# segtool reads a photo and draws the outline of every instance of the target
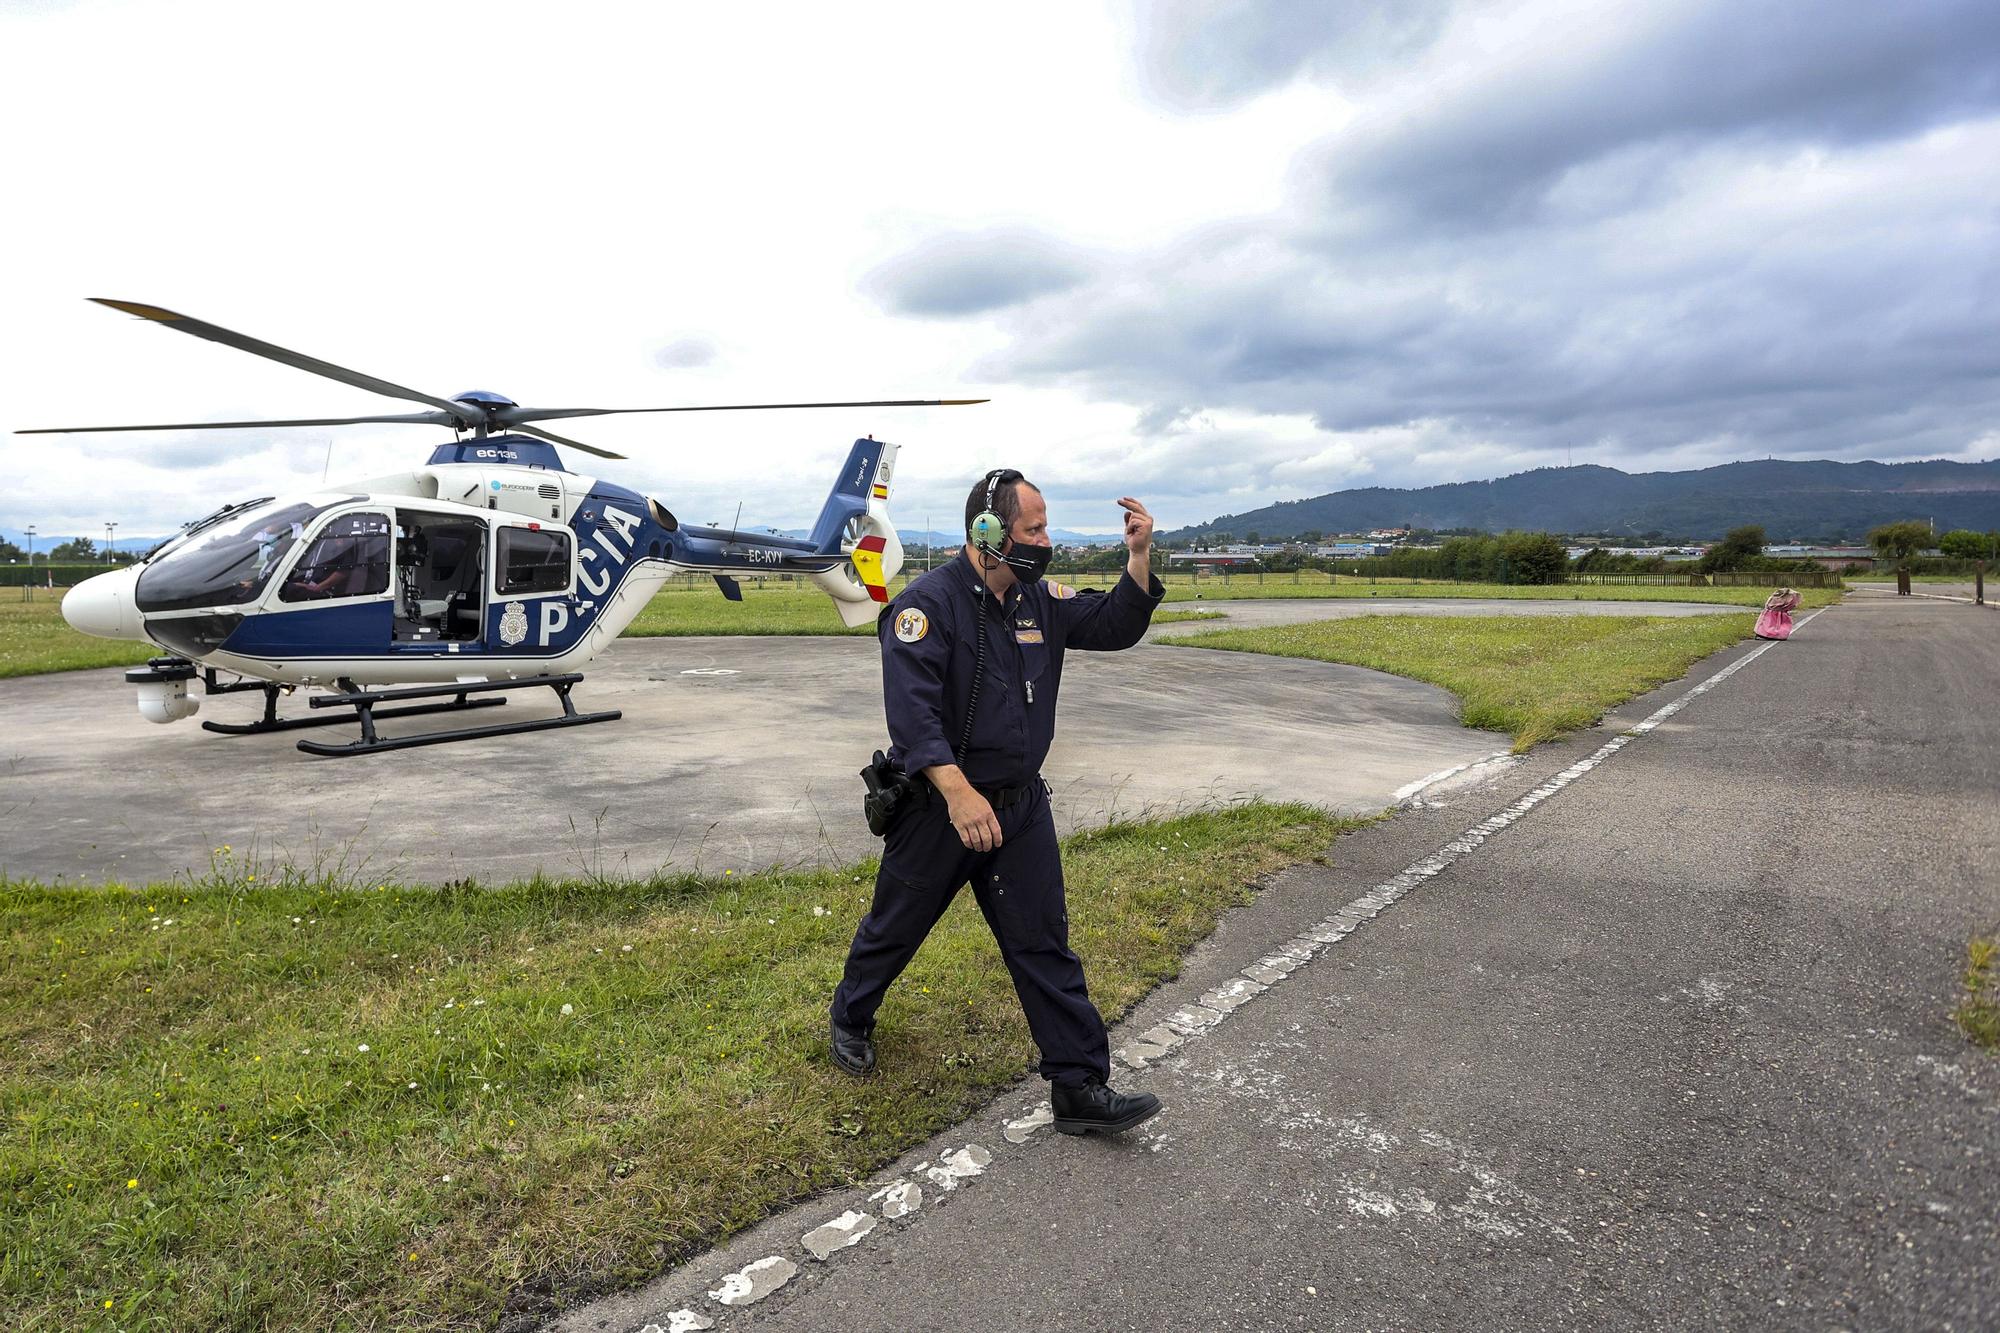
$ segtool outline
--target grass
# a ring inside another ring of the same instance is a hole
[[[864,1176],[912,1144],[957,1122],[1029,1068],[1033,1049],[996,949],[973,905],[957,902],[881,1011],[882,1074],[864,1084],[833,1071],[825,1058],[825,1006],[872,885],[872,867],[762,875],[473,886],[339,885],[247,861],[225,847],[200,881],[146,888],[0,885],[0,1325],[20,1333],[107,1329],[481,1328],[644,1279],[788,1202]],[[1080,834],[1066,844],[1072,928],[1099,1006],[1112,1018],[1165,977],[1260,874],[1323,853],[1346,823],[1305,807],[1253,805]]]
[[[1516,751],[1592,723],[1615,705],[1684,674],[1695,662],[1751,633],[1753,616],[1719,614],[1688,617],[1568,616],[1443,617],[1374,616],[1253,630],[1222,630],[1167,640],[1192,647],[1240,650],[1358,665],[1426,681],[1451,691],[1461,702],[1464,725],[1511,734]]]
[[[1155,626],[1167,624],[1190,622],[1208,622],[1227,618],[1227,613],[1219,610],[1194,609],[1192,610],[1156,610],[1151,618],[1151,624]]]
[[[2000,1050],[2000,1001],[1995,998],[1993,970],[1996,957],[2000,957],[2000,939],[1974,936],[1967,944],[1968,962],[1963,978],[1964,994],[1953,1015],[1967,1039],[1988,1050]]]
[[[33,601],[28,601],[22,588],[0,588],[0,679],[26,675],[101,667],[139,665],[162,651],[150,645],[93,638],[74,631],[60,618],[59,605],[63,590],[33,589]]]

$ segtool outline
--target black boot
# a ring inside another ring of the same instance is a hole
[[[1080,1086],[1053,1085],[1051,1096],[1055,1130],[1065,1134],[1115,1133],[1130,1129],[1150,1118],[1162,1108],[1159,1099],[1150,1093],[1124,1094],[1113,1091],[1099,1078],[1093,1076]]]
[[[858,1077],[866,1077],[875,1070],[876,1055],[872,1037],[874,1027],[872,1023],[863,1028],[849,1028],[830,1018],[831,1055],[834,1063],[845,1072]]]

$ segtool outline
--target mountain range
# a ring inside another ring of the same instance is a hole
[[[1937,531],[2000,529],[2000,459],[1971,464],[1937,461],[1902,463],[1768,460],[1732,463],[1699,470],[1634,474],[1596,465],[1538,469],[1497,479],[1409,489],[1373,487],[1339,491],[1217,518],[1162,535],[1164,540],[1180,541],[1223,534],[1246,541],[1252,532],[1267,541],[1314,533],[1331,535],[1385,528],[1516,530],[1693,540],[1713,539],[1742,524],[1760,524],[1771,541],[1860,540],[1874,525],[1906,519],[1933,520]]]

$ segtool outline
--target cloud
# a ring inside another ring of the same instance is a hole
[[[937,235],[876,269],[864,281],[864,288],[893,313],[925,317],[957,317],[992,312],[1075,287],[1090,271],[1080,249],[1038,232],[1018,227]]]
[[[1393,89],[1350,129],[1323,142],[1307,158],[1308,175],[1327,205],[1430,226],[1526,215],[1569,172],[1649,144],[1694,150],[1733,140],[1849,146],[1895,139],[2000,109],[2000,10],[1985,0],[1920,0],[1898,5],[1826,5],[1794,0],[1702,0],[1640,12],[1612,5],[1583,10],[1538,4],[1515,13],[1497,30],[1469,22],[1437,49],[1437,66]]]
[[[1469,8],[1446,19],[1411,70],[1380,83],[1359,118],[1303,152],[1289,203],[1275,212],[1209,225],[1153,250],[1100,256],[1074,284],[998,311],[1005,344],[976,370],[992,382],[1056,386],[1135,407],[1134,441],[1170,490],[1208,486],[1292,496],[1357,484],[1429,484],[1574,459],[1645,471],[1772,454],[1836,458],[1966,456],[2000,413],[2000,374],[1988,356],[1990,312],[1999,297],[2000,9],[1945,0],[1913,7],[1690,3],[1635,19],[1623,8],[1527,7],[1505,17]],[[1251,19],[1234,55],[1221,51],[1217,88],[1248,89],[1335,66],[1368,66],[1350,27],[1322,23],[1317,46],[1291,6],[1236,5],[1227,12]],[[1181,20],[1178,51],[1203,27],[1180,5],[1150,7]],[[1378,55],[1418,39],[1401,30],[1379,36]],[[1306,45],[1295,50],[1251,35],[1283,31]]]
[[[1343,76],[1358,76],[1419,52],[1437,38],[1452,7],[1448,0],[1349,0],[1345,3],[1302,3],[1298,0],[1140,0],[1132,6],[1141,87],[1149,97],[1179,111],[1210,111],[1228,109],[1305,74],[1341,81]]]
[[[714,362],[718,350],[712,340],[699,336],[690,336],[674,340],[660,347],[654,354],[654,365],[664,369],[680,369],[704,367]]]

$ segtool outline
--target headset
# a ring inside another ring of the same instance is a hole
[[[1023,474],[1016,470],[1002,468],[988,472],[985,483],[986,489],[982,511],[971,520],[967,530],[967,538],[977,549],[1004,560],[1000,549],[1008,536],[1007,524],[995,511],[995,500],[1000,486],[1025,480]]]

